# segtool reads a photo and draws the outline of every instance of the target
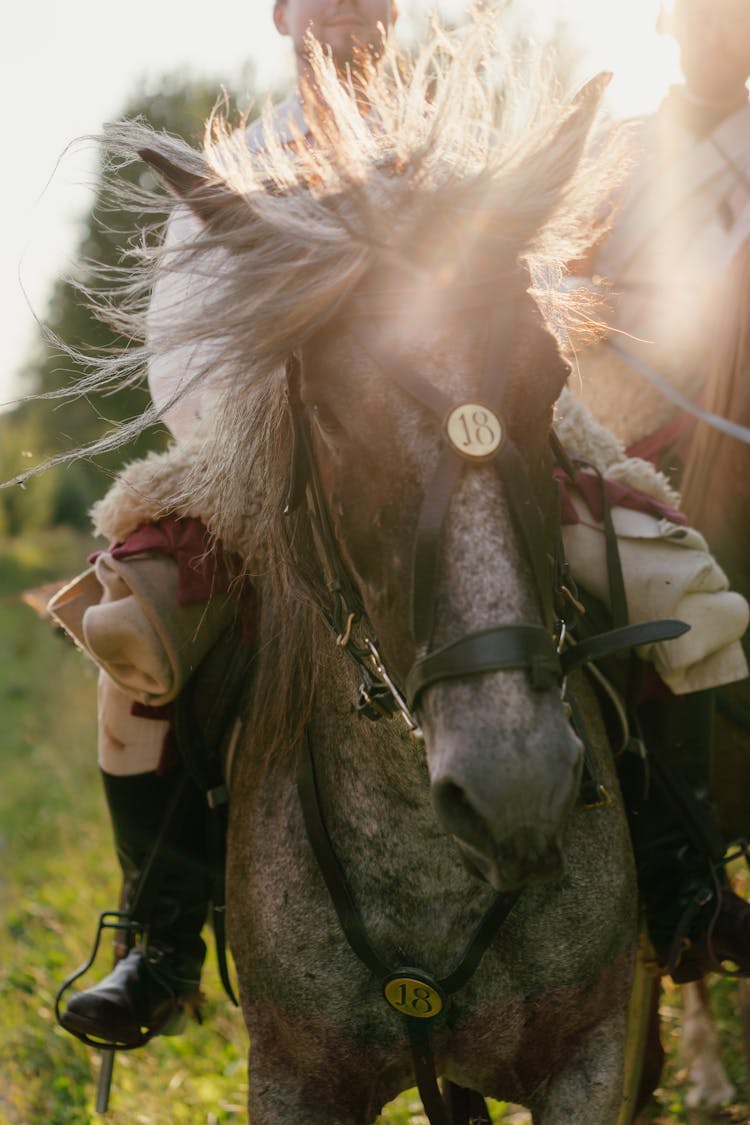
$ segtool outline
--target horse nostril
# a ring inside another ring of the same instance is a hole
[[[489,854],[492,849],[492,835],[482,816],[469,800],[463,788],[452,780],[443,780],[434,784],[432,788],[433,802],[439,818],[447,831],[461,840]]]

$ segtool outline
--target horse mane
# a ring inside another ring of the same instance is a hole
[[[429,39],[408,58],[389,41],[380,65],[342,84],[329,57],[313,39],[310,46],[315,97],[308,94],[306,111],[316,143],[283,144],[269,103],[262,113],[265,150],[251,154],[245,141],[244,120],[236,130],[218,111],[207,123],[202,152],[180,139],[133,120],[108,126],[100,140],[106,150],[109,193],[113,206],[139,216],[127,260],[115,268],[86,262],[86,282],[77,282],[83,300],[129,344],[120,352],[92,356],[57,342],[87,373],[71,386],[39,396],[53,399],[107,392],[144,382],[148,366],[174,350],[204,345],[210,361],[195,365],[180,392],[159,410],[153,406],[88,446],[69,451],[19,477],[18,482],[55,464],[116,449],[155,423],[181,396],[210,376],[238,394],[277,372],[288,353],[314,334],[377,258],[386,255],[412,270],[415,239],[453,228],[469,241],[520,258],[531,274],[534,294],[558,335],[571,338],[595,322],[585,292],[565,292],[559,283],[569,263],[581,258],[607,227],[614,187],[621,177],[627,142],[623,131],[611,130],[583,152],[607,76],[599,76],[588,112],[574,115],[576,99],[563,96],[548,59],[529,45],[517,57],[497,41],[497,16],[485,11],[464,31],[448,33],[435,24]],[[184,203],[167,193],[153,173],[141,174],[134,185],[119,174],[124,166],[141,160],[145,151],[202,182],[204,203],[222,217],[214,223],[192,224],[192,235],[176,245],[163,237],[171,219],[186,215]],[[187,271],[196,283],[196,302],[175,303],[171,322],[149,333],[148,310],[155,279]]]
[[[304,518],[282,516],[289,472],[290,442],[283,371],[287,357],[320,329],[376,261],[390,260],[408,274],[419,275],[420,240],[437,245],[443,233],[468,255],[476,245],[497,262],[519,262],[528,270],[531,290],[557,339],[568,341],[593,318],[581,292],[566,292],[561,283],[567,264],[581,258],[607,225],[614,186],[622,175],[625,141],[618,131],[586,148],[606,79],[595,80],[577,99],[563,97],[545,59],[527,52],[516,58],[495,43],[495,20],[486,13],[461,32],[449,34],[439,29],[407,60],[389,42],[379,66],[343,84],[322,48],[310,42],[315,98],[307,91],[306,109],[315,143],[282,144],[269,106],[263,113],[264,151],[250,153],[244,134],[218,115],[208,123],[203,151],[136,121],[107,128],[115,201],[153,219],[153,230],[165,230],[164,213],[187,218],[190,235],[177,242],[143,236],[132,246],[132,261],[83,289],[98,314],[135,345],[120,355],[97,357],[76,391],[87,394],[142,379],[147,367],[178,349],[201,349],[205,358],[164,410],[206,377],[221,385],[221,404],[206,439],[206,455],[174,499],[174,511],[204,495],[219,515],[210,528],[218,537],[245,543],[246,571],[262,587],[259,666],[250,723],[266,753],[293,743],[307,715],[323,646],[323,627],[315,608],[326,594],[310,565],[313,555]],[[175,304],[168,322],[149,333],[147,315],[154,279],[188,271],[197,289],[192,299]],[[165,195],[154,177],[142,177],[135,187],[116,177],[117,168],[145,154],[153,167],[178,169],[181,182],[195,185],[186,203]],[[155,407],[75,455],[94,455],[127,440],[160,417]]]
[[[698,421],[692,440],[682,487],[682,506],[691,521],[705,535],[728,574],[732,585],[746,595],[750,594],[750,557],[745,536],[737,529],[745,527],[750,516],[750,446],[704,422]],[[750,242],[746,242],[732,263],[727,280],[726,293],[732,297],[723,304],[723,317],[717,328],[718,345],[706,383],[708,395],[703,405],[708,411],[744,425],[750,424],[750,381],[747,376],[750,348]]]

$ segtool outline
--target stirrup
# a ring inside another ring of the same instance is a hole
[[[143,1046],[167,1028],[179,1013],[181,1007],[177,993],[167,981],[162,978],[158,981],[167,993],[168,1007],[164,1018],[156,1026],[148,1028],[131,1041],[120,1041],[95,1038],[87,1033],[68,1026],[63,1022],[61,1010],[62,999],[76,981],[86,974],[95,962],[104,930],[126,930],[130,936],[142,932],[143,926],[134,920],[130,913],[119,911],[105,911],[100,914],[92,951],[88,959],[63,981],[55,996],[55,1017],[57,1022],[64,1030],[92,1048],[105,1051],[133,1050]]]
[[[732,979],[750,978],[750,968],[725,969],[723,961],[732,959],[728,956],[720,957],[715,945],[715,927],[721,911],[721,899],[725,891],[732,891],[731,883],[725,874],[723,882],[720,874],[729,864],[742,856],[750,868],[750,847],[744,838],[733,842],[732,848],[716,865],[713,872],[713,888],[697,895],[684,911],[670,947],[664,971],[673,977],[676,983],[686,983],[710,972]],[[689,938],[690,928],[702,909],[708,906],[713,898],[715,904],[713,913],[706,926],[705,931],[698,940]]]

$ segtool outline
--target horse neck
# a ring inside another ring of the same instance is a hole
[[[425,804],[429,804],[427,770],[423,746],[410,736],[399,716],[373,721],[358,715],[355,708],[358,690],[356,673],[340,650],[332,644],[322,657],[309,731],[319,771],[345,818],[353,811],[352,820],[359,820],[357,810],[386,804],[390,807],[403,801],[414,806],[417,792],[423,790]]]

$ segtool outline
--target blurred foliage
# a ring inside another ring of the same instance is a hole
[[[95,317],[72,281],[91,282],[91,264],[120,266],[140,226],[137,216],[113,209],[104,175],[105,153],[101,154],[95,202],[83,223],[76,254],[78,265],[75,279],[60,277],[54,286],[45,318],[45,327],[22,373],[24,392],[29,396],[74,386],[86,369],[54,342],[54,337],[85,357],[128,346],[110,328]],[[145,386],[127,388],[93,400],[80,396],[58,401],[29,398],[10,413],[0,415],[0,481],[6,481],[59,453],[68,452],[101,437],[114,426],[139,414],[150,402]],[[96,465],[83,459],[47,472],[29,482],[25,491],[13,487],[0,492],[0,533],[13,535],[45,526],[63,524],[86,527],[88,508],[106,489],[111,474],[126,461],[142,456],[149,450],[163,448],[168,434],[161,426],[116,451],[97,457]],[[124,119],[142,117],[156,129],[178,134],[197,147],[202,141],[204,123],[222,93],[218,81],[203,79],[198,81],[179,74],[165,77],[153,91],[139,90],[119,115]],[[140,184],[144,175],[152,175],[138,162],[119,171],[117,175]],[[243,102],[253,96],[253,72],[247,69],[240,77]]]

